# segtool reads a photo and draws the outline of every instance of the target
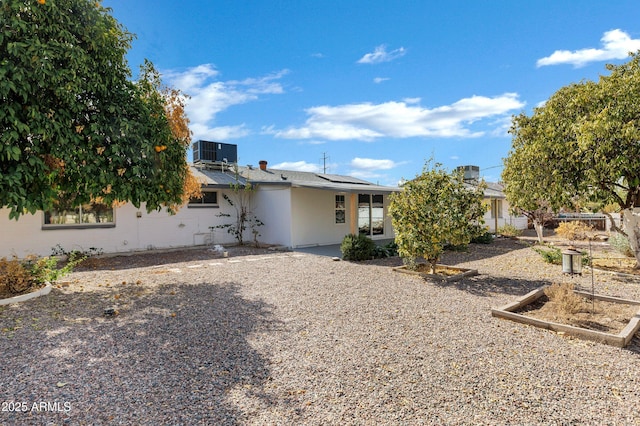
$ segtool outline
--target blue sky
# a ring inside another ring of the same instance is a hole
[[[135,75],[146,57],[162,72],[164,81],[191,96],[187,110],[195,138],[237,144],[240,165],[254,164],[267,159],[269,167],[320,172],[351,175],[389,186],[420,173],[427,159],[433,158],[450,170],[460,165],[478,165],[487,181],[499,181],[503,161],[512,143],[507,132],[512,115],[530,111],[564,85],[606,74],[605,63],[625,63],[628,52],[640,49],[640,1],[439,1],[417,0],[410,1],[202,0],[105,0],[101,3],[136,37],[127,58]]]

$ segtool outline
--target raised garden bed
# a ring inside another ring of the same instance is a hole
[[[428,272],[429,270],[428,265],[424,264],[419,264],[417,270],[408,269],[407,265],[393,268],[394,271],[414,275],[419,275],[426,279],[430,279],[445,282],[454,282],[466,277],[478,275],[478,271],[474,269],[468,269],[439,264],[436,267],[436,274],[432,274]]]
[[[634,313],[625,327],[617,334],[595,330],[590,328],[585,328],[558,322],[541,319],[526,313],[531,311],[531,307],[541,304],[546,298],[544,291],[546,287],[542,287],[523,296],[513,302],[496,309],[492,309],[492,316],[506,319],[550,330],[579,338],[603,343],[619,347],[626,347],[640,328],[640,301],[631,300],[601,295],[592,295],[586,292],[573,291],[586,299],[607,303],[628,305]]]
[[[22,302],[41,296],[49,294],[52,288],[51,284],[47,282],[44,287],[42,287],[34,291],[27,293],[21,294],[16,296],[4,298],[0,298],[0,306],[5,305]]]

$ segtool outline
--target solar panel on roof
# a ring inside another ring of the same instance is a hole
[[[347,183],[356,184],[369,185],[370,183],[354,178],[347,176],[328,174],[317,174],[315,175],[330,182],[339,183]]]

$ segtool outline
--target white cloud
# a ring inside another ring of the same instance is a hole
[[[402,47],[396,49],[389,52],[386,51],[386,45],[383,44],[375,47],[374,52],[365,54],[364,56],[357,61],[357,63],[366,64],[375,64],[392,61],[405,55],[406,53],[406,49]]]
[[[581,67],[591,62],[611,60],[612,59],[623,59],[627,58],[630,52],[635,52],[640,49],[640,39],[632,39],[627,33],[619,29],[615,29],[610,31],[605,32],[601,40],[603,46],[601,49],[589,48],[574,51],[562,50],[557,50],[547,57],[542,58],[537,61],[537,67],[552,65],[567,64],[571,64],[575,67]]]
[[[373,79],[374,83],[379,84],[385,81],[391,80],[389,79],[391,78],[381,77],[377,77]]]
[[[196,123],[194,124],[190,124],[190,128],[193,133],[193,139],[195,140],[199,139],[219,141],[225,141],[244,137],[252,133],[246,128],[245,124],[234,126],[227,126],[209,127],[203,124]]]
[[[278,130],[272,127],[267,131],[277,137],[291,139],[310,139],[345,140],[352,139],[368,141],[383,137],[396,138],[425,137],[477,137],[486,133],[482,131],[473,131],[468,127],[477,121],[489,119],[495,120],[516,110],[523,108],[525,104],[518,99],[518,95],[513,92],[494,97],[474,96],[462,99],[452,104],[429,109],[415,103],[416,99],[400,102],[392,101],[379,104],[366,103],[313,107],[306,110],[308,117],[304,126]]]
[[[361,158],[357,157],[350,162],[351,167],[362,170],[388,170],[393,168],[398,165],[394,161],[386,159],[377,159]]]
[[[298,161],[296,162],[282,162],[269,167],[280,171],[281,170],[301,171],[305,172],[322,173],[322,167],[316,164],[308,163],[304,161]]]
[[[172,71],[163,74],[169,84],[179,89],[190,97],[186,102],[185,111],[191,122],[190,127],[194,133],[194,137],[209,137],[219,140],[223,140],[245,136],[251,132],[244,125],[217,127],[213,125],[217,114],[233,106],[242,104],[257,100],[261,95],[280,94],[284,93],[284,89],[280,81],[289,71],[285,69],[265,76],[241,80],[219,81],[220,72],[211,64],[204,64],[180,72]],[[216,134],[224,137],[213,138]]]

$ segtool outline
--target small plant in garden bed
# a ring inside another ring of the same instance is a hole
[[[0,258],[0,294],[5,294],[14,295],[27,292],[32,289],[40,287],[47,282],[53,283],[72,271],[74,267],[86,258],[73,255],[65,262],[64,266],[59,267],[59,261],[54,257],[45,257],[39,258],[34,256],[30,256],[23,260],[21,260],[14,256],[12,259]]]
[[[589,233],[593,231],[593,227],[588,225],[583,222],[577,221],[571,221],[569,222],[561,222],[555,231],[557,235],[569,240],[587,240],[589,237]]]
[[[395,242],[391,242],[381,246],[376,245],[374,241],[366,235],[360,234],[348,234],[343,239],[340,249],[344,260],[355,261],[359,261],[397,256],[397,246]]]
[[[545,245],[545,248],[539,247],[533,247],[533,250],[540,254],[545,261],[552,264],[561,265],[562,263],[562,253],[560,249],[556,247]],[[583,266],[589,265],[589,258],[587,254],[583,252],[582,261]]]
[[[522,231],[518,229],[514,226],[510,224],[506,224],[498,228],[497,233],[505,237],[516,237],[522,234]]]

